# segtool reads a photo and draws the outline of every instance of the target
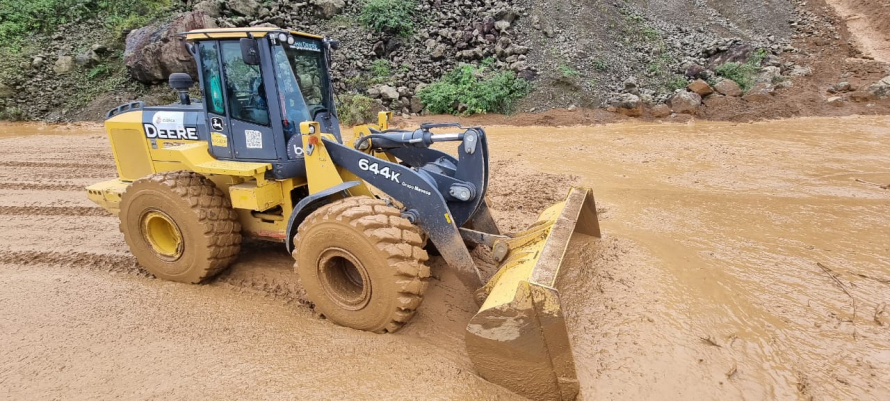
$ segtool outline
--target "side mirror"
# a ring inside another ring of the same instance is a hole
[[[329,41],[328,39],[328,43],[331,50],[338,50],[339,48],[340,43],[339,40],[330,39]]]
[[[243,61],[248,65],[260,65],[260,60],[258,43],[256,39],[242,38],[240,41],[240,48]]]

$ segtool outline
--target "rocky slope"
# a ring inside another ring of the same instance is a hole
[[[322,34],[341,40],[341,50],[335,54],[334,74],[338,93],[370,95],[383,105],[404,115],[424,112],[417,91],[459,65],[489,63],[496,69],[512,71],[533,83],[533,92],[519,103],[519,112],[539,112],[554,108],[585,108],[606,107],[626,115],[662,118],[679,112],[714,118],[767,118],[797,113],[856,113],[866,106],[868,111],[889,110],[880,79],[890,74],[890,68],[880,61],[862,58],[845,23],[823,0],[789,2],[780,0],[622,0],[583,2],[564,0],[418,0],[413,10],[411,35],[380,33],[359,22],[364,0],[268,0],[204,1],[175,3],[167,17],[148,27],[131,32],[127,38],[110,36],[91,20],[60,27],[57,32],[35,35],[40,46],[0,59],[0,117],[50,120],[95,119],[115,104],[137,97],[155,103],[173,100],[162,84],[164,76],[175,71],[194,71],[193,62],[171,37],[180,31],[201,26],[244,26],[273,25]],[[802,97],[811,105],[787,108],[771,106],[775,100]],[[868,0],[844,0],[848,3],[863,3],[856,9],[885,7]],[[738,71],[723,72],[728,61],[742,65]]]

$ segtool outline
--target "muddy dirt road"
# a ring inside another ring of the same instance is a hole
[[[578,268],[566,274],[562,284],[584,399],[890,399],[890,193],[890,117],[855,117],[738,124],[701,122],[680,125],[630,124],[570,128],[490,127],[495,181],[490,193],[496,218],[506,231],[522,229],[544,207],[560,199],[571,184],[594,187],[604,234],[599,248],[574,251]],[[238,263],[207,286],[190,286],[159,281],[143,273],[127,251],[115,219],[88,201],[81,187],[115,176],[109,147],[99,126],[55,127],[0,125],[0,314],[0,399],[88,398],[399,398],[516,399],[515,395],[475,376],[463,348],[463,326],[476,309],[471,298],[439,260],[434,260],[432,289],[411,324],[394,335],[374,335],[334,326],[313,313],[297,296],[290,257],[280,246],[249,242]]]

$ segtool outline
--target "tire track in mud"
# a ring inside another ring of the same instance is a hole
[[[0,215],[23,215],[46,216],[111,216],[110,212],[98,207],[68,206],[0,206]]]
[[[73,184],[40,183],[30,182],[0,182],[0,190],[12,190],[35,191],[81,191],[85,190],[85,186]]]
[[[15,266],[31,266],[40,265],[114,273],[121,273],[147,279],[157,279],[153,275],[142,268],[131,254],[119,255],[94,252],[32,251],[0,250],[0,263]],[[265,295],[291,302],[292,301],[308,305],[301,290],[296,284],[297,280],[293,272],[289,271],[285,274],[279,269],[271,269],[273,272],[263,272],[252,270],[244,274],[236,263],[217,276],[206,283],[206,285],[220,285],[229,287],[239,292],[248,291]]]

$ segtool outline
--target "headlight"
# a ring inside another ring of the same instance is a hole
[[[292,36],[288,36],[287,41],[287,42],[289,45],[293,45],[295,42],[295,38]]]
[[[278,40],[282,43],[284,43],[288,41],[288,34],[287,36],[284,32],[278,34]]]

